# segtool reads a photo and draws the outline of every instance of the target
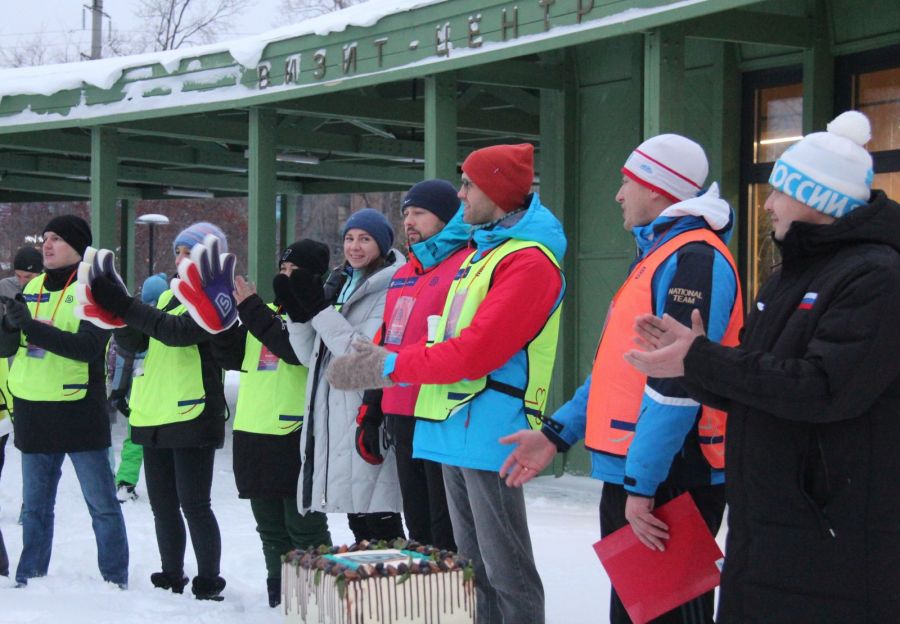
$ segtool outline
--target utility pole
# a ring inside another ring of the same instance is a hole
[[[103,4],[103,0],[93,0],[92,7],[92,26],[91,59],[99,59],[102,55],[102,28]]]
[[[109,20],[108,31],[111,32],[111,17],[103,11],[103,0],[92,0],[92,6],[83,5],[83,9],[91,12],[92,31],[91,48],[91,53],[89,57],[82,52],[82,58],[97,59],[102,58],[102,19],[105,17]],[[82,29],[85,29],[84,11],[82,14]]]

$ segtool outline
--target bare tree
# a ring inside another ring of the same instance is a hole
[[[294,23],[300,19],[306,19],[346,8],[350,6],[360,4],[367,0],[281,0],[279,7],[279,14],[283,16],[284,20]]]
[[[148,40],[143,41],[143,51],[177,49],[184,45],[213,42],[229,29],[231,21],[248,7],[248,0],[140,0],[136,15],[146,22],[148,29]]]
[[[0,48],[0,66],[19,67],[71,62],[80,60],[78,46],[66,32],[63,38],[53,37],[54,42],[50,42],[46,34],[43,30],[34,34],[31,39],[18,42],[11,48]]]

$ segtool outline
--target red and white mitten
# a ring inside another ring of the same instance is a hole
[[[123,297],[130,297],[123,281],[115,269],[115,257],[112,251],[104,249],[97,249],[88,246],[77,271],[75,316],[80,319],[86,320],[103,329],[114,329],[124,327],[125,323],[121,317],[108,309],[101,306],[96,300],[92,291],[92,284],[97,277],[102,275],[116,285]]]
[[[210,333],[219,333],[231,327],[238,319],[237,305],[233,295],[234,285],[235,256],[229,253],[219,254],[219,238],[209,233],[202,243],[193,245],[190,257],[180,261],[178,268],[178,277],[171,280],[170,286],[174,294],[185,307],[193,320]]]

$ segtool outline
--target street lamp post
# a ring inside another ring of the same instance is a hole
[[[138,217],[135,222],[137,224],[145,224],[149,226],[148,249],[148,277],[153,275],[154,261],[154,230],[156,225],[166,225],[170,222],[167,216],[159,214],[145,214]]]

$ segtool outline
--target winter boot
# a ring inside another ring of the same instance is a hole
[[[117,489],[116,496],[119,503],[123,503],[131,501],[135,501],[138,499],[138,495],[135,489],[135,485],[125,482],[119,482],[117,485]]]
[[[189,579],[181,573],[174,574],[165,572],[156,572],[151,574],[151,581],[154,587],[172,591],[173,593],[182,594],[184,588],[187,584]]]
[[[220,594],[226,585],[226,581],[221,576],[211,577],[205,577],[195,576],[192,582],[192,592],[197,600],[206,600],[221,601],[225,598]]]
[[[267,584],[268,600],[270,608],[274,608],[281,604],[281,578],[267,578]]]
[[[0,531],[0,576],[7,577],[9,576],[9,561],[8,556],[2,534]],[[271,589],[270,591],[270,604],[271,602]]]

